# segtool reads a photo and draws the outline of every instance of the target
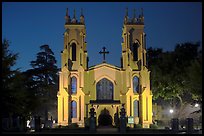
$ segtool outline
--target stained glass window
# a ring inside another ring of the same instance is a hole
[[[134,76],[133,79],[133,92],[135,93],[139,93],[139,78],[136,76]]]
[[[72,101],[71,104],[71,118],[77,118],[77,105],[76,101]]]
[[[77,90],[77,81],[76,77],[72,77],[71,80],[71,92],[72,94],[76,94]]]
[[[140,101],[136,100],[134,102],[134,117],[139,117],[139,102]]]
[[[105,78],[101,79],[96,85],[97,96],[97,100],[113,100],[113,91],[114,87],[112,82]]]

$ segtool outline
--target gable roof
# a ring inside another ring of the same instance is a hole
[[[90,67],[89,66],[89,70],[97,69],[103,67],[108,67],[116,70],[121,71],[121,68],[117,66],[112,65],[104,62],[105,63],[97,64],[99,65],[94,65]]]

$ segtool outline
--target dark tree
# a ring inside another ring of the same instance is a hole
[[[52,51],[49,47],[48,45],[44,45],[40,46],[40,48],[41,51],[37,53],[37,57],[35,61],[31,61],[31,65],[33,68],[34,69],[27,70],[25,73],[29,79],[27,83],[27,84],[34,92],[39,101],[38,100],[39,105],[37,109],[35,114],[37,114],[44,117],[45,120],[49,119],[48,118],[48,111],[52,110],[56,111],[57,90],[58,84],[58,70],[56,64],[56,60]]]
[[[18,54],[16,53],[12,53],[9,49],[10,44],[8,40],[4,39],[2,43],[2,88],[1,92],[2,102],[2,113],[2,117],[14,116],[18,116],[22,115],[26,116],[27,115],[29,111],[27,109],[28,105],[28,101],[27,96],[28,96],[28,92],[24,86],[25,77],[24,79],[24,77],[18,69],[12,69],[12,66],[14,66],[18,57]]]
[[[177,44],[174,51],[168,51],[164,52],[160,49],[155,49],[149,48],[148,51],[148,62],[151,73],[151,88],[153,92],[153,97],[154,101],[161,101],[165,100],[166,102],[171,104],[173,106],[181,109],[186,104],[191,103],[196,99],[201,99],[202,102],[202,98],[200,94],[201,94],[202,86],[201,81],[202,83],[202,59],[199,59],[201,61],[198,61],[199,55],[199,49],[198,51],[199,43],[194,44],[192,43],[186,43],[182,44]],[[201,54],[200,56],[202,56],[202,52]],[[179,112],[178,115],[179,117]]]
[[[185,88],[186,90],[191,92],[194,100],[197,102],[202,103],[202,51],[200,51],[200,54],[199,52],[198,57],[191,61],[190,60],[190,65],[186,67],[186,75],[187,79],[186,77]]]

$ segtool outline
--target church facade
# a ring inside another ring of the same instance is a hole
[[[89,116],[90,108],[94,107],[96,114],[96,125],[116,125],[116,119],[120,116],[119,113],[123,103],[126,111],[126,116],[133,118],[134,124],[141,124],[143,128],[149,128],[149,125],[152,124],[152,93],[150,87],[150,72],[147,67],[146,54],[146,35],[144,32],[144,17],[142,12],[137,19],[135,12],[132,19],[129,19],[127,10],[124,20],[122,35],[123,40],[121,44],[122,45],[121,62],[121,67],[116,66],[109,64],[104,60],[101,64],[88,67],[88,60],[87,44],[85,40],[86,30],[84,16],[81,12],[80,21],[76,19],[75,11],[72,19],[69,17],[67,8],[65,19],[64,48],[61,54],[61,70],[59,74],[59,90],[57,95],[58,101],[58,124],[65,126],[76,122],[78,125],[83,127]],[[128,124],[131,128],[133,126]]]

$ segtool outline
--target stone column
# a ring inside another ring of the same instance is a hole
[[[193,127],[193,118],[187,118],[186,121],[186,129],[188,134],[194,133],[193,132],[194,128]]]
[[[41,127],[40,116],[35,116],[35,131],[38,132],[40,131]]]
[[[96,116],[95,118],[96,113],[94,107],[93,109],[93,105],[92,104],[92,108],[91,108],[89,113],[90,115],[90,123],[89,130],[93,132],[97,131],[96,130]]]
[[[27,124],[25,123],[27,123],[25,117],[26,116],[21,116],[20,119],[20,131],[24,131],[22,132],[26,131],[27,128],[26,127]]]
[[[114,123],[116,127],[119,127],[119,120],[118,107],[117,108],[115,111],[114,118]]]
[[[120,127],[119,128],[120,132],[125,133],[126,131],[127,122],[126,113],[124,106],[124,104],[122,104],[122,106],[120,114],[120,125],[119,123]]]
[[[179,130],[179,119],[177,118],[173,118],[171,121],[172,131],[174,132],[178,132]]]

